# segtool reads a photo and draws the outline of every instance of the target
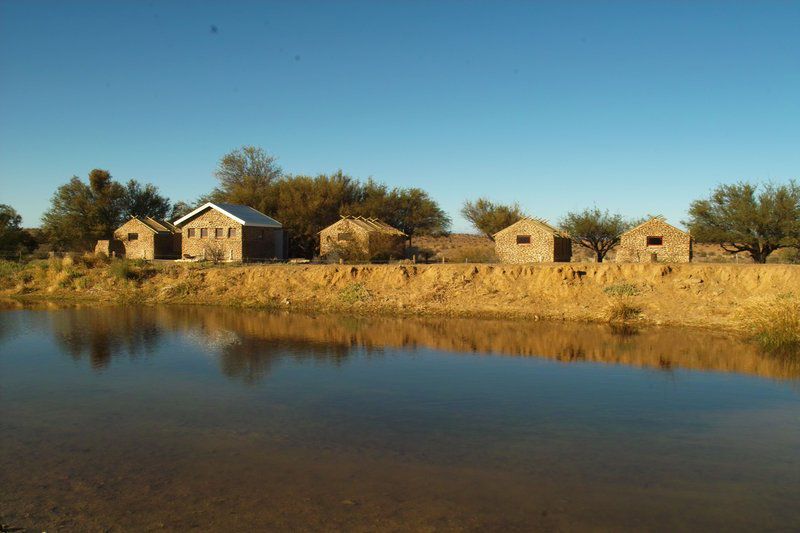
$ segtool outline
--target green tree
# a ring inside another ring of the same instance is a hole
[[[75,176],[66,184],[59,187],[51,199],[51,206],[42,217],[43,228],[48,240],[57,249],[77,248],[89,250],[97,239],[106,239],[111,237],[114,229],[120,225],[122,219],[125,196],[125,188],[113,181],[108,171],[96,169],[91,171],[88,185]]]
[[[282,169],[277,165],[277,158],[269,154],[261,148],[253,146],[243,146],[224,155],[220,160],[214,174],[219,182],[219,186],[213,190],[208,199],[212,201],[225,202],[247,205],[266,213],[270,212],[276,206],[272,197],[272,187],[283,175]]]
[[[781,248],[800,246],[800,185],[790,180],[787,184],[779,185],[770,183],[758,185],[745,182],[729,185],[721,185],[712,191],[709,198],[693,201],[689,209],[689,219],[686,223],[695,239],[699,241],[719,244],[722,248],[731,253],[747,252],[755,263],[764,263],[772,252]]]
[[[494,240],[494,234],[522,219],[525,215],[521,208],[516,203],[509,205],[497,204],[483,197],[473,201],[465,201],[461,210],[461,214],[473,225],[473,227],[486,236],[491,240]]]
[[[158,188],[154,185],[148,183],[143,185],[135,180],[131,180],[125,185],[124,208],[124,213],[126,217],[150,217],[158,219],[165,219],[171,213],[172,207],[169,199],[161,195]]]
[[[390,189],[384,184],[379,183],[371,178],[359,187],[357,199],[353,203],[342,207],[341,214],[377,218],[401,230],[408,236],[409,244],[415,235],[432,235],[443,234],[450,230],[451,219],[426,192],[418,188],[398,188]]]
[[[573,242],[594,252],[597,262],[602,262],[609,251],[619,244],[621,235],[632,226],[620,214],[610,214],[595,207],[585,209],[579,212],[569,212],[560,222],[561,229],[567,233]]]
[[[425,235],[438,235],[445,234],[450,230],[451,219],[426,192],[418,188],[407,188],[403,189],[394,189],[388,203],[392,213],[384,218],[386,222],[406,233],[410,246],[414,236]]]
[[[36,248],[36,241],[32,235],[21,226],[22,222],[22,218],[13,207],[5,204],[0,204],[0,251],[17,251],[23,249],[30,251]]]
[[[313,257],[318,247],[318,232],[339,219],[340,208],[345,205],[353,203],[358,197],[359,183],[340,171],[331,175],[305,176],[286,176],[270,185],[270,202],[265,202],[267,208],[263,211],[280,221],[288,234],[290,255],[301,257]]]
[[[195,207],[186,202],[182,201],[178,201],[172,205],[171,212],[170,210],[169,220],[172,221],[176,220],[190,213]],[[197,202],[198,206],[199,205],[205,202]]]

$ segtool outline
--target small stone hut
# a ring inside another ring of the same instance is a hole
[[[669,224],[661,217],[654,217],[628,231],[622,235],[616,256],[616,262],[668,262],[685,263],[692,261],[692,239],[689,233],[683,231]]]
[[[283,227],[281,223],[251,207],[234,204],[208,202],[173,223],[179,227],[182,235],[182,258],[187,259],[201,259],[217,261],[269,260],[282,260],[286,258]]]
[[[572,247],[570,238],[544,221],[536,218],[525,217],[493,235],[496,253],[501,263],[570,262],[572,254]]]
[[[114,231],[113,239],[98,241],[94,251],[131,259],[175,259],[180,256],[181,248],[181,237],[180,230],[169,222],[148,217],[133,217]]]
[[[374,218],[344,216],[338,221],[320,231],[320,256],[328,258],[341,257],[370,259],[385,258],[400,258],[404,256],[405,250],[406,234],[400,230]]]

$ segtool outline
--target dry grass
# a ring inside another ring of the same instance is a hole
[[[607,320],[612,323],[617,322],[625,322],[637,319],[641,316],[642,310],[641,306],[638,305],[625,298],[616,298],[611,301],[606,312]]]
[[[781,350],[800,351],[800,298],[791,294],[786,294],[773,298],[761,299],[743,307],[739,314],[740,323],[750,336],[765,348],[772,350]]]

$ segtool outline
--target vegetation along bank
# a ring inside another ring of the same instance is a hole
[[[335,265],[300,265],[282,264],[247,266],[156,263],[106,259],[90,256],[36,261],[26,264],[2,263],[0,270],[0,295],[15,298],[82,299],[108,302],[209,304],[311,311],[374,314],[461,316],[572,320],[696,326],[729,329],[748,329],[774,338],[776,328],[786,334],[789,342],[800,339],[800,265],[773,264],[628,264],[588,263],[517,265],[463,264]]]

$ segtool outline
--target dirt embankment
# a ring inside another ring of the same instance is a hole
[[[6,276],[4,295],[58,298],[83,298],[108,301],[133,301],[147,303],[195,303],[379,314],[544,318],[607,321],[610,308],[621,303],[635,310],[632,319],[649,323],[735,328],[741,307],[766,298],[776,298],[789,294],[800,296],[800,265],[641,264],[441,265],[276,265],[201,267],[193,265],[138,266],[122,273],[113,266],[84,267],[78,264],[58,267],[54,273],[52,264],[33,266]]]

